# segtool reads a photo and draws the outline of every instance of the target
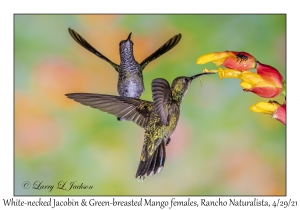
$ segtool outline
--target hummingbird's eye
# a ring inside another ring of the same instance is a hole
[[[189,81],[185,76],[184,81],[184,82],[188,82]]]

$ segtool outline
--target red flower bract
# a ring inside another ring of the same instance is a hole
[[[275,86],[282,86],[283,78],[282,76],[277,69],[271,66],[264,64],[263,64],[258,61],[257,62],[257,74],[259,74],[265,80],[269,80],[269,81],[274,83]]]
[[[283,105],[279,106],[276,112],[274,113],[273,118],[276,119],[282,123],[286,125],[286,100]]]
[[[262,97],[267,98],[273,98],[279,95],[282,91],[283,83],[283,79],[281,75],[278,70],[271,66],[264,64],[261,63],[257,61],[257,74],[250,72],[243,72],[240,77],[241,81],[242,79],[241,85],[244,91],[251,92],[252,92]]]
[[[256,64],[256,60],[251,54],[244,52],[229,51],[235,56],[230,56],[224,61],[222,65],[227,68],[233,69],[241,71],[245,71],[250,69],[255,68]]]
[[[196,63],[199,64],[204,64],[210,62],[214,62],[217,66],[221,66],[221,65],[227,68],[242,71],[246,71],[248,70],[256,67],[256,60],[251,54],[244,52],[230,51],[227,51],[223,52],[219,52],[211,53],[203,55],[198,58]]]

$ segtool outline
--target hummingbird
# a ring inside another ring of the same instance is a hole
[[[167,80],[160,78],[154,79],[151,84],[152,88],[152,96],[153,102],[128,97],[88,93],[72,93],[66,94],[67,97],[77,102],[100,110],[124,119],[128,121],[132,121],[143,128],[145,130],[143,146],[138,167],[136,174],[136,178],[143,181],[145,176],[157,174],[164,166],[166,155],[166,146],[170,143],[172,135],[176,128],[180,113],[180,106],[183,99],[186,94],[191,83],[194,79],[203,75],[215,74],[211,72],[205,72],[189,77],[182,76],[175,78],[170,86]]]
[[[91,52],[100,58],[106,61],[112,65],[118,73],[118,82],[117,87],[119,95],[122,96],[135,98],[139,98],[144,91],[143,75],[142,72],[147,65],[152,61],[159,57],[177,45],[181,38],[181,34],[176,35],[170,39],[163,45],[139,64],[135,59],[133,53],[133,42],[131,41],[131,37],[132,33],[129,34],[126,40],[122,40],[119,44],[120,61],[120,65],[116,64],[99,52],[81,36],[76,32],[70,28],[68,30],[73,39],[79,44],[83,47]]]

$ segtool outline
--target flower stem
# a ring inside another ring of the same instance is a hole
[[[286,82],[287,81],[283,80],[283,85],[281,94],[286,98]]]

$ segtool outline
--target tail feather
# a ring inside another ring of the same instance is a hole
[[[136,178],[144,179],[145,177],[150,175],[151,176],[161,171],[164,166],[165,161],[166,157],[166,154],[165,141],[162,141],[150,158],[144,161],[140,161],[137,171],[136,176]]]
[[[154,170],[154,174],[161,171],[164,165],[164,164],[166,157],[166,151],[165,142],[163,141],[158,149],[159,149],[159,151],[157,155],[157,158],[158,164],[156,164]]]
[[[148,175],[152,176],[154,174],[155,168],[157,161],[157,156],[159,152],[158,153],[159,149],[159,148],[154,152],[153,157],[151,163],[148,170],[147,171],[147,176],[150,176]]]
[[[140,161],[136,175],[136,179],[137,177],[142,178],[144,179],[146,175],[149,168],[153,159],[153,155],[155,154],[155,152],[152,156],[145,161]]]

